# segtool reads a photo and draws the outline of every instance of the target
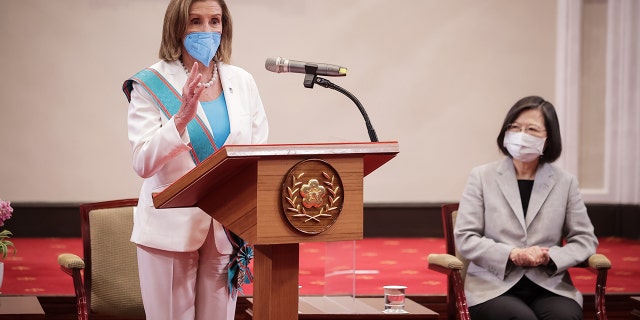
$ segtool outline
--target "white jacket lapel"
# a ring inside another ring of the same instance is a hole
[[[229,136],[226,141],[231,144],[236,143],[235,141],[237,134],[237,129],[242,125],[237,122],[242,118],[238,115],[244,112],[244,107],[240,100],[240,96],[236,93],[242,88],[238,88],[236,81],[234,81],[232,72],[225,72],[230,67],[221,62],[218,67],[220,80],[222,83],[222,87],[227,106],[227,110],[229,117],[230,131]]]

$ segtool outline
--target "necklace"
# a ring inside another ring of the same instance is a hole
[[[199,86],[204,86],[204,88],[208,88],[212,86],[217,79],[217,74],[218,76],[217,69],[217,65],[214,61],[214,67],[212,71],[212,75],[210,81],[206,83],[199,82],[198,85]],[[181,64],[187,75],[188,77],[190,74],[190,72],[183,63],[182,60],[179,60]]]

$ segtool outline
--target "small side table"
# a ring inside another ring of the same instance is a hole
[[[354,298],[347,296],[301,296],[299,302],[299,319],[326,319],[330,318],[343,320],[350,319],[358,320],[363,319],[371,320],[376,319],[390,319],[399,320],[422,319],[437,319],[439,314],[417,303],[410,299],[405,299],[405,309],[409,313],[393,314],[386,314],[381,311],[384,309],[384,297],[360,297]]]
[[[385,320],[389,319],[396,320],[439,319],[439,314],[408,298],[405,301],[405,309],[409,313],[387,314],[382,312],[384,305],[384,299],[382,296],[378,297],[358,297],[354,298],[350,296],[299,296],[299,311],[297,319],[304,320],[324,320],[328,319],[349,320]],[[245,312],[253,317],[252,307],[253,297],[246,297],[249,305]]]
[[[632,319],[640,319],[640,296],[633,296],[630,298],[632,303],[630,304],[633,306],[633,310],[631,312]]]
[[[45,320],[45,314],[36,296],[0,296],[0,320],[10,319],[31,320]]]

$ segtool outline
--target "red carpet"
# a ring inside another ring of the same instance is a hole
[[[406,285],[408,295],[434,294],[445,294],[446,276],[427,269],[426,259],[429,253],[444,253],[444,240],[440,238],[411,238],[377,239],[373,238],[353,242],[321,243],[304,243],[300,245],[300,293],[304,295],[327,294],[351,294],[355,285],[356,295],[381,295],[383,285]],[[11,238],[19,251],[15,256],[9,256],[4,261],[4,279],[0,292],[4,294],[27,295],[73,295],[72,279],[60,270],[56,260],[59,253],[74,253],[82,257],[81,240],[76,238]],[[612,262],[613,267],[608,276],[607,293],[640,293],[640,242],[618,238],[601,238],[598,252],[607,255]],[[595,275],[588,271],[579,269],[571,269],[574,282],[583,293],[594,293]],[[252,295],[252,285],[244,288],[244,295]],[[355,262],[355,282],[352,276]]]

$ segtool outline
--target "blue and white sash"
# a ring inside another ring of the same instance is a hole
[[[148,68],[139,72],[123,84],[123,91],[130,102],[133,82],[140,84],[150,94],[160,111],[169,119],[177,113],[181,104],[181,95],[158,71]],[[190,121],[187,126],[190,139],[191,155],[196,165],[200,164],[201,162],[216,151],[214,139],[212,135],[200,117],[196,115],[194,121]]]

